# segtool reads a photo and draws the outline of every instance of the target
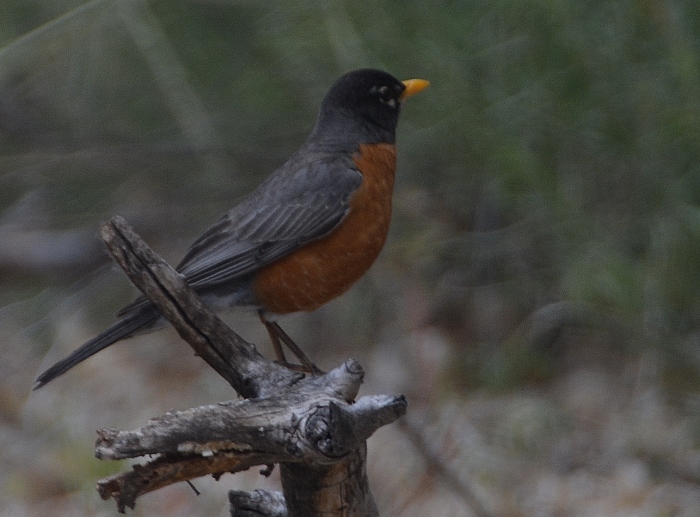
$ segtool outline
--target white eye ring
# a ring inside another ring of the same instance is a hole
[[[394,108],[396,107],[396,99],[391,95],[391,91],[389,87],[385,85],[386,86],[382,86],[378,89],[379,97],[380,101]]]

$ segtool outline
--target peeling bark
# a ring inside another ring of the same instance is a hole
[[[407,402],[403,396],[368,396],[355,400],[364,376],[363,368],[353,359],[321,376],[306,376],[263,358],[253,345],[244,341],[205,306],[177,272],[148,248],[121,217],[115,217],[102,228],[103,238],[111,253],[133,282],[161,311],[193,349],[228,382],[244,400],[231,401],[179,411],[170,411],[134,431],[99,430],[95,455],[103,461],[157,455],[154,459],[130,471],[99,480],[98,491],[103,499],[114,498],[120,512],[133,508],[139,496],[173,483],[208,475],[218,478],[226,473],[235,473],[257,465],[280,464],[283,492],[229,492],[232,516],[378,516],[366,476],[366,439],[379,428],[394,421],[406,412]]]

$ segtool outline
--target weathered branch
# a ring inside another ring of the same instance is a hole
[[[201,300],[187,285],[183,278],[168,264],[154,253],[140,238],[122,217],[117,216],[101,227],[102,237],[109,251],[131,280],[162,313],[175,328],[183,339],[191,345],[197,355],[201,357],[224,378],[243,398],[260,397],[275,391],[282,385],[288,385],[298,379],[299,375],[266,359],[260,355],[252,344],[246,342],[205,306]]]
[[[350,377],[360,386],[362,372],[357,363],[350,359],[331,374],[298,384],[285,393],[273,397],[226,402],[180,411],[172,411],[150,421],[143,427],[135,431],[99,430],[96,446],[96,458],[112,460],[130,458],[154,454],[194,454],[208,456],[220,451],[231,452],[260,453],[266,457],[259,464],[269,463],[269,454],[275,455],[276,462],[297,461],[299,457],[324,463],[346,454],[380,427],[394,421],[405,411],[406,403],[403,397],[375,396],[362,398],[356,403],[350,404],[344,399],[355,391],[338,390],[335,394],[328,393],[335,388],[333,381]]]
[[[103,500],[113,498],[117,504],[117,508],[120,513],[124,513],[126,508],[134,509],[137,498],[151,492],[178,482],[186,481],[211,474],[216,479],[226,473],[232,473],[244,471],[259,464],[261,455],[256,456],[223,452],[209,456],[163,456],[144,465],[135,465],[131,471],[118,474],[99,480],[97,486],[98,492]],[[274,463],[271,458],[269,464]]]
[[[366,449],[365,440],[380,427],[392,422],[405,413],[407,404],[404,396],[378,396],[364,397],[355,402],[364,374],[360,365],[353,359],[321,376],[307,377],[267,360],[231,330],[205,306],[173,269],[150,250],[121,218],[115,218],[101,230],[110,251],[135,284],[163,314],[200,356],[228,381],[247,400],[227,402],[180,411],[171,411],[135,431],[99,430],[95,456],[101,459],[122,459],[156,454],[156,459],[127,472],[101,480],[97,487],[103,499],[114,498],[120,511],[133,507],[138,496],[170,484],[209,474],[217,478],[226,472],[237,472],[258,465],[280,464],[284,494],[259,491],[249,494],[231,492],[230,497],[232,515],[309,516],[375,516],[377,511],[368,486],[365,469]]]
[[[263,490],[255,490],[251,492],[233,490],[229,492],[229,500],[231,507],[231,514],[237,517],[258,517],[262,516],[273,517],[287,517],[288,513],[284,496],[281,492],[271,492]]]
[[[370,491],[366,471],[366,442],[362,442],[360,446],[356,447],[343,461],[325,465],[313,465],[305,463],[280,464],[283,491],[287,505],[288,516],[354,516],[371,517],[378,516],[378,511]]]
[[[118,497],[119,508],[133,507],[137,497],[171,483],[187,480],[209,474],[218,477],[224,473],[245,470],[252,466],[279,463],[310,463],[315,466],[336,464],[340,458],[350,455],[354,449],[378,428],[393,421],[405,412],[406,402],[402,396],[394,397],[383,396],[363,397],[353,405],[319,390],[320,378],[313,382],[301,383],[293,388],[288,397],[284,395],[269,398],[228,402],[180,411],[172,411],[150,421],[143,427],[135,431],[99,430],[95,456],[101,459],[123,459],[155,454],[162,456],[145,466],[139,466],[133,471],[100,481],[99,490],[103,498]],[[354,377],[358,387],[361,376],[357,363],[349,361],[326,376],[342,381],[346,377]],[[336,394],[343,396],[351,394],[341,388]],[[308,475],[298,480],[308,485]]]

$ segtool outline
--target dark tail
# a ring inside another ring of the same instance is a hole
[[[151,305],[125,317],[97,336],[88,341],[68,356],[56,363],[37,377],[33,390],[37,390],[81,362],[107,347],[119,341],[149,328],[159,319],[160,315]]]

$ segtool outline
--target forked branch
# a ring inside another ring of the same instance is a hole
[[[246,400],[232,401],[179,411],[172,411],[133,431],[99,430],[95,456],[104,460],[156,455],[155,459],[130,471],[101,480],[97,487],[103,499],[114,498],[120,512],[133,507],[139,496],[170,484],[206,475],[218,478],[224,473],[245,470],[256,465],[280,464],[283,486],[283,494],[258,491],[248,493],[233,491],[229,495],[232,515],[375,516],[377,512],[367,481],[365,469],[366,449],[365,440],[380,427],[392,422],[405,413],[407,404],[403,395],[363,397],[355,401],[364,373],[358,362],[351,360],[321,376],[305,376],[266,359],[228,327],[203,304],[178,273],[148,248],[123,219],[117,217],[102,227],[102,233],[109,250],[134,283],[173,325],[199,356],[214,368]]]

